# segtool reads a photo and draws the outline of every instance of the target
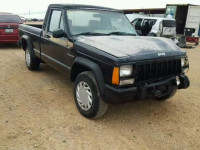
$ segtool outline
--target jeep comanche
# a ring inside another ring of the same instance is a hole
[[[25,52],[25,61],[29,70],[38,70],[40,63],[45,63],[62,73],[74,83],[74,97],[77,108],[82,115],[88,118],[96,118],[102,116],[106,111],[109,103],[127,102],[135,99],[152,98],[158,100],[165,100],[173,96],[178,89],[187,89],[190,83],[188,78],[185,74],[189,67],[188,58],[185,52],[180,49],[170,39],[151,37],[138,37],[131,24],[125,16],[123,12],[115,9],[94,6],[82,5],[51,4],[48,8],[42,28],[38,28],[25,25],[19,25],[20,33],[23,49]]]

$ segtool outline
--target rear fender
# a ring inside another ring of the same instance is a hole
[[[33,49],[33,47],[30,39],[29,36],[25,35],[23,35],[22,38],[22,42],[23,50],[25,51],[27,47],[28,47],[28,48],[33,56],[35,56]]]

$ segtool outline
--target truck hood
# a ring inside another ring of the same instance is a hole
[[[116,57],[138,56],[145,55],[147,58],[150,57],[152,58],[151,54],[157,57],[159,56],[162,57],[167,57],[171,56],[182,55],[186,53],[183,51],[177,46],[175,44],[171,39],[154,37],[148,37],[128,36],[80,36],[77,40],[77,41],[88,45],[98,49]]]

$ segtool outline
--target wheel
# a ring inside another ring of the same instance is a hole
[[[39,59],[34,56],[33,55],[28,48],[26,48],[25,53],[25,59],[26,65],[28,68],[28,69],[33,71],[34,70],[38,70],[39,69],[40,61],[38,60]]]
[[[167,87],[169,88],[167,93],[164,95],[155,97],[154,99],[160,101],[164,101],[169,99],[174,96],[177,90],[177,87],[175,86],[169,86],[171,87]]]
[[[96,81],[94,74],[90,71],[85,71],[87,72],[80,73],[77,77],[74,84],[74,96],[76,105],[80,113],[87,118],[98,118],[104,115],[107,110],[108,106],[108,104],[107,104],[101,99]]]

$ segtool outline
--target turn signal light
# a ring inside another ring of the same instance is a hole
[[[113,71],[112,80],[112,84],[115,85],[119,85],[119,68],[118,67],[114,67]]]

